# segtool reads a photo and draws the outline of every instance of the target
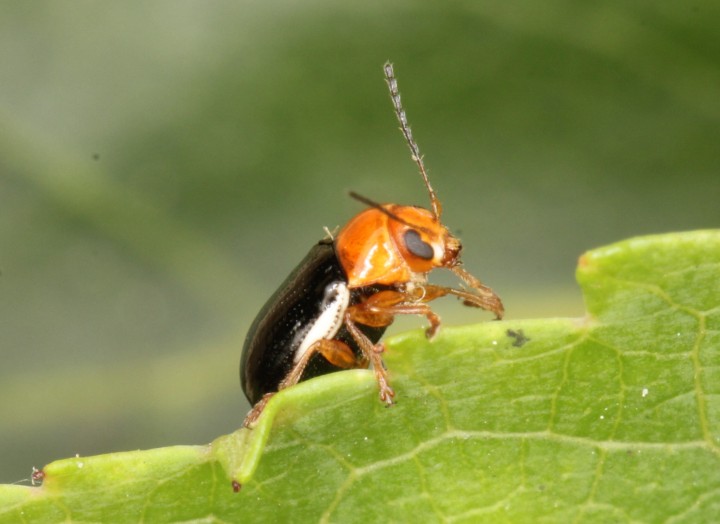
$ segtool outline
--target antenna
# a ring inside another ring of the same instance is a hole
[[[376,202],[369,198],[350,190],[349,194],[352,198],[361,202],[372,208],[376,209],[391,218],[391,219],[417,230],[423,231],[431,235],[434,234],[429,229],[423,226],[413,224],[405,220],[387,209],[377,202]]]
[[[394,73],[393,64],[388,61],[384,66],[384,71],[391,98],[397,118],[400,124],[400,128],[411,151],[411,157],[418,167],[425,184],[428,191],[434,216],[439,221],[442,210],[442,206],[436,194],[431,185],[417,144],[414,139],[403,108],[396,78]]]

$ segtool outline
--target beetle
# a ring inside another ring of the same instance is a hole
[[[384,72],[394,110],[402,132],[428,192],[431,208],[377,203],[351,191],[350,196],[369,206],[353,218],[336,234],[318,242],[262,308],[248,332],[240,361],[240,377],[244,393],[253,407],[245,419],[245,427],[252,427],[269,399],[278,391],[310,378],[345,369],[372,367],[378,384],[380,399],[391,406],[395,394],[389,383],[382,357],[385,348],[380,339],[397,314],[422,315],[428,319],[427,338],[433,338],[440,326],[440,317],[431,310],[429,302],[447,295],[457,296],[466,305],[492,311],[498,320],[503,317],[504,309],[500,298],[462,267],[460,259],[461,243],[441,222],[442,206],[432,186],[403,109],[392,63],[384,64]],[[437,268],[445,268],[455,273],[464,285],[462,289],[428,284],[428,273]]]

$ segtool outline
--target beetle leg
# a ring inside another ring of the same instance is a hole
[[[427,303],[437,297],[418,289],[421,295],[417,296],[406,292],[387,290],[376,293],[365,300],[348,308],[353,320],[364,325],[376,327],[386,326],[392,323],[393,317],[400,314],[425,316],[430,324],[426,331],[427,338],[432,338],[437,332],[440,326],[440,318],[430,307]]]
[[[450,294],[453,294],[463,299],[464,305],[479,307],[488,311],[495,313],[497,321],[503,318],[504,311],[504,307],[501,300],[493,290],[483,284],[476,278],[459,265],[448,268],[453,272],[476,293],[471,293],[450,288],[445,288],[450,290]]]
[[[255,404],[245,418],[242,427],[247,428],[252,428],[255,424],[260,415],[264,409],[267,403],[270,399],[277,392],[271,392],[264,394],[262,398]]]
[[[300,380],[310,360],[315,354],[319,353],[332,364],[343,369],[349,369],[367,366],[366,359],[358,360],[350,347],[342,341],[336,340],[321,339],[312,344],[283,380],[279,383],[278,391],[297,384]],[[243,427],[250,427],[254,425],[270,399],[277,392],[269,392],[264,395],[253,407],[246,417],[243,423]]]
[[[322,339],[312,344],[284,379],[280,382],[278,390],[281,390],[294,385],[299,382],[310,360],[315,354],[319,353],[334,366],[344,369],[350,369],[358,367],[358,361],[352,349],[346,344],[340,340]]]
[[[420,302],[428,302],[447,295],[452,295],[462,299],[464,305],[473,307],[477,307],[496,314],[497,319],[501,319],[503,315],[504,310],[501,300],[489,288],[482,286],[484,293],[480,294],[480,288],[476,287],[472,288],[479,293],[474,293],[470,291],[441,286],[430,284],[423,285],[407,292],[411,299]]]
[[[345,326],[359,346],[364,356],[372,365],[375,376],[378,383],[380,398],[388,405],[392,405],[395,393],[388,383],[387,371],[381,356],[384,351],[384,345],[380,343],[376,345],[371,342],[362,332],[357,326],[353,320],[351,306],[346,313],[345,318]]]

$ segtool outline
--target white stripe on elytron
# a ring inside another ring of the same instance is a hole
[[[350,292],[347,286],[344,282],[338,281],[328,285],[325,290],[325,295],[321,307],[321,312],[311,327],[306,333],[294,355],[294,362],[297,363],[314,343],[322,339],[332,339],[338,331],[342,325],[345,312],[349,304],[350,298]]]

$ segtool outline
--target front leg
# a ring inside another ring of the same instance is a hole
[[[467,285],[475,292],[469,292],[449,288],[450,293],[462,298],[464,305],[479,307],[485,310],[495,313],[497,321],[502,319],[504,314],[504,307],[500,298],[492,289],[484,285],[475,277],[458,264],[449,269],[454,273]]]

